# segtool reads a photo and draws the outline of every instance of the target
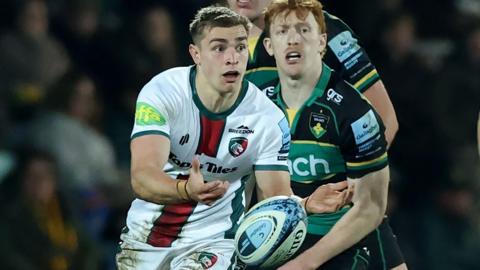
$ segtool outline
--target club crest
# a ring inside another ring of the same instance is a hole
[[[314,136],[315,138],[319,139],[322,135],[326,133],[326,127],[328,123],[330,117],[322,113],[312,112],[310,115],[309,124],[310,130]]]
[[[217,262],[218,258],[215,254],[207,252],[200,252],[199,257],[198,255],[198,260],[202,266],[203,269],[208,269],[210,268]]]
[[[243,137],[234,137],[236,138],[232,138],[229,143],[229,152],[233,157],[237,157],[241,155],[247,148],[248,144],[248,139]]]

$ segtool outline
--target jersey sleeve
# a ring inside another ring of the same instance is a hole
[[[357,35],[343,21],[336,17],[325,12],[325,17],[327,25],[328,43],[328,48],[324,59],[328,66],[335,70],[346,81],[353,85],[358,90],[363,93],[365,91],[372,85],[380,79],[376,69],[372,63],[364,48],[362,46]]]
[[[282,117],[275,121],[269,126],[264,129],[264,134],[262,134],[261,145],[259,146],[259,150],[257,158],[254,164],[254,170],[279,170],[288,171],[288,156],[291,138],[289,125],[287,120],[281,111],[276,108]]]
[[[387,143],[384,134],[385,128],[379,116],[363,95],[351,89],[344,100],[343,109],[347,113],[343,114],[340,124],[340,146],[346,165],[346,173],[349,178],[359,178],[371,172],[382,169],[388,165],[387,148]],[[345,84],[345,88],[350,86]]]
[[[171,95],[167,95],[168,89],[168,84],[159,80],[152,80],[144,86],[139,95],[136,102],[135,119],[131,137],[131,139],[144,135],[153,134],[158,134],[163,135],[169,138],[170,134],[170,117],[172,113],[173,104]]]

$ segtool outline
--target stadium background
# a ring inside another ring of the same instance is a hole
[[[205,0],[148,1],[108,0],[1,0],[0,5],[0,260],[6,269],[40,269],[41,261],[48,261],[51,269],[114,269],[114,256],[118,239],[132,196],[129,180],[129,137],[133,121],[135,97],[144,83],[156,74],[170,67],[191,64],[187,50],[189,20],[197,9],[214,2]],[[479,204],[480,166],[476,137],[476,123],[480,109],[480,0],[373,0],[365,1],[343,0],[324,0],[325,9],[344,20],[360,37],[385,84],[395,108],[400,125],[400,130],[389,152],[392,174],[392,179],[388,212],[410,269],[478,269],[480,250],[480,213]]]

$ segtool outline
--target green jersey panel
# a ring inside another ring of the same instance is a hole
[[[327,66],[323,64],[322,73],[310,97],[299,109],[290,124],[292,137],[288,161],[292,182],[292,189],[296,195],[305,196],[312,194],[317,187],[323,184],[341,181],[350,178],[360,178],[365,175],[383,168],[389,164],[386,152],[386,141],[384,135],[385,128],[378,115],[363,95],[342,79]],[[333,214],[313,215],[309,216],[309,233],[324,235],[348,210],[349,206]],[[277,106],[286,112],[287,106],[283,99],[281,86],[277,85],[268,95]]]

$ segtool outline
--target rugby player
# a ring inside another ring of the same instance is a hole
[[[385,129],[380,117],[364,96],[358,92],[336,72],[322,62],[327,45],[327,37],[325,15],[319,2],[312,0],[274,0],[267,8],[265,15],[265,38],[263,42],[268,54],[274,57],[277,65],[280,83],[268,95],[288,117],[292,136],[292,141],[289,156],[289,166],[294,193],[304,196],[310,194],[318,186],[327,183],[333,183],[347,179],[354,187],[353,204],[332,214],[310,215],[307,238],[300,249],[300,255],[286,264],[281,269],[334,269],[407,269],[394,235],[386,222],[382,223],[387,205],[389,175]],[[384,250],[378,250],[383,245]]]

